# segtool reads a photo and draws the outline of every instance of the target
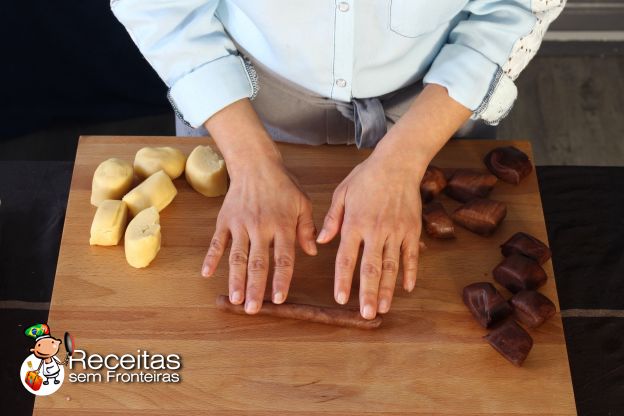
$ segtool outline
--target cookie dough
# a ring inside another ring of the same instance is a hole
[[[152,206],[156,208],[159,213],[161,211],[170,204],[177,194],[177,190],[170,178],[163,170],[161,170],[153,174],[123,197],[123,201],[127,204],[132,215],[136,215],[141,211]]]
[[[96,169],[93,178],[92,182],[91,205],[98,206],[103,200],[119,200],[131,189],[133,178],[133,169],[129,162],[116,158],[110,158],[101,163]]]
[[[99,206],[96,212],[91,226],[90,235],[90,245],[113,246],[118,244],[125,228],[127,220],[127,206],[122,200],[105,200],[100,202]]]
[[[227,172],[224,160],[209,146],[203,146],[199,145],[193,150],[187,159],[185,173],[187,181],[196,191],[205,196],[210,197],[214,197],[224,195],[227,191]]]
[[[178,178],[184,171],[186,159],[185,155],[178,149],[171,147],[144,147],[136,153],[134,161],[134,172],[141,178],[146,178],[162,169],[172,180]]]
[[[138,213],[129,223],[125,233],[124,246],[126,259],[129,265],[136,268],[143,268],[149,265],[153,261],[160,249],[161,243],[161,228],[159,222],[159,215],[158,210],[154,207],[150,207]]]

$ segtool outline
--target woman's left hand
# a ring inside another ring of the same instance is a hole
[[[421,227],[421,212],[420,183],[428,164],[453,134],[471,116],[472,111],[450,97],[445,87],[434,84],[427,84],[408,110],[388,132],[368,159],[356,167],[336,189],[322,229],[317,239],[317,243],[328,243],[340,230],[341,240],[336,259],[334,296],[338,303],[344,304],[348,301],[353,275],[358,258],[360,245],[364,242],[364,247],[360,269],[360,312],[365,319],[373,319],[377,313],[385,313],[389,311],[395,287],[399,264],[403,264],[403,287],[410,292],[415,286],[417,272]]]
[[[400,263],[403,267],[403,288],[411,292],[414,288],[417,275],[421,221],[420,182],[427,166],[392,150],[390,145],[384,148],[380,145],[367,160],[356,166],[335,190],[330,208],[325,218],[323,227],[316,242],[326,243],[333,239],[340,230],[341,238],[336,258],[334,294],[335,300],[342,305],[348,302],[354,272],[361,244],[364,246],[360,268],[360,287],[359,291],[360,313],[365,319],[373,319],[377,313],[386,313],[390,310]]]

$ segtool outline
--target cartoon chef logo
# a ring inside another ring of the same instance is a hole
[[[51,335],[49,326],[45,324],[38,324],[30,327],[25,331],[25,335],[34,339],[34,345],[30,350],[31,354],[24,361],[21,367],[20,376],[22,383],[27,390],[33,394],[42,396],[49,395],[57,391],[63,383],[65,374],[64,367],[67,363],[73,349],[73,340],[69,333],[65,333],[65,345],[67,353],[65,359],[62,361],[57,358],[62,342],[60,339],[55,338]]]

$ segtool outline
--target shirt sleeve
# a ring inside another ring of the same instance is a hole
[[[488,124],[496,125],[509,113],[517,96],[517,90],[514,81],[536,53],[550,23],[557,18],[565,6],[566,0],[470,0],[462,10],[467,14],[467,18],[461,21],[451,30],[447,42],[441,49],[422,82],[438,84],[446,87],[451,97],[473,111],[472,119],[480,119]]]
[[[228,105],[245,97],[253,98],[257,92],[256,76],[253,67],[239,55],[234,44],[226,34],[222,25],[215,15],[219,0],[111,0],[111,9],[119,21],[124,25],[132,39],[146,59],[169,88],[168,97],[177,115],[192,127],[199,127],[212,115]]]

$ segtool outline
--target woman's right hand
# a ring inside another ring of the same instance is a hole
[[[316,231],[313,220],[310,200],[284,166],[277,150],[266,133],[254,138],[252,142],[235,152],[236,144],[240,137],[224,144],[225,139],[219,140],[213,131],[219,131],[227,120],[228,125],[241,127],[231,119],[220,121],[219,125],[210,127],[211,120],[206,123],[224,155],[230,176],[230,185],[217,219],[216,228],[202,267],[202,275],[208,277],[214,273],[231,239],[231,247],[229,257],[229,299],[234,304],[245,303],[245,311],[250,314],[257,313],[261,308],[269,273],[270,246],[273,245],[274,263],[271,300],[275,303],[283,303],[287,296],[293,272],[295,257],[295,240],[308,255],[316,255]]]

